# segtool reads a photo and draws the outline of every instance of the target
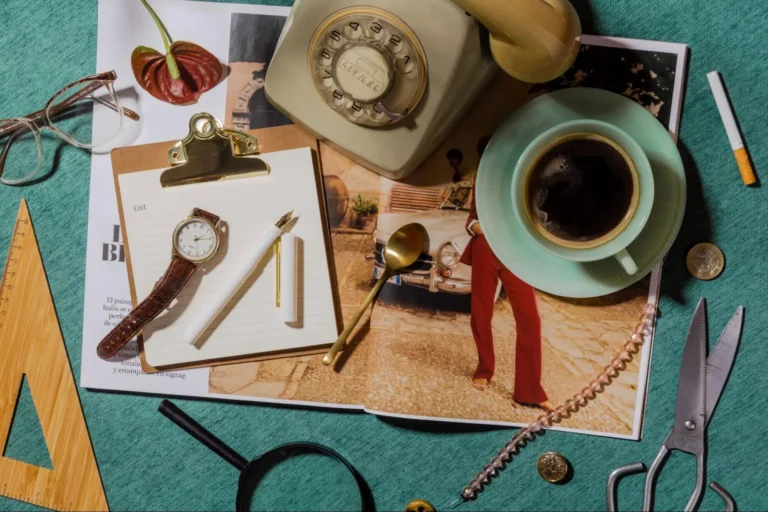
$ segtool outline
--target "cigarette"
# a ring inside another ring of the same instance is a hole
[[[736,121],[735,116],[727,97],[724,87],[721,75],[718,71],[711,71],[707,76],[711,88],[730,143],[743,181],[745,185],[753,185],[757,180],[748,155]]]

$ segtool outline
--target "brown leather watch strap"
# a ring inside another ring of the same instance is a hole
[[[197,268],[195,264],[179,257],[174,257],[167,271],[147,298],[142,302],[118,325],[100,342],[97,348],[97,353],[100,358],[105,359],[111,358],[132,339],[150,322],[158,316],[173,300],[184,287]]]
[[[195,208],[190,216],[195,217],[200,217],[205,219],[211,222],[215,227],[219,224],[220,217],[199,208]]]

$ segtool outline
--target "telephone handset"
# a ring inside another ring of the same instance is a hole
[[[489,30],[491,51],[494,59],[506,73],[525,82],[536,83],[546,82],[563,74],[571,65],[575,59],[580,47],[581,25],[575,10],[568,0],[452,0],[458,5],[473,16]]]
[[[509,74],[526,81],[545,81],[561,75],[574,60],[579,47],[580,25],[574,10],[566,0],[366,0],[366,5],[358,5],[359,0],[297,0],[289,16],[266,76],[266,93],[271,102],[292,119],[355,160],[393,179],[405,178],[438,146],[497,70],[494,57]],[[487,32],[472,15],[488,26]]]

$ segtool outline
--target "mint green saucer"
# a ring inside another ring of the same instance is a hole
[[[648,274],[665,256],[677,236],[684,214],[686,198],[686,182],[682,159],[667,129],[640,105],[618,94],[591,88],[575,88],[558,91],[536,98],[520,108],[495,132],[480,162],[476,185],[476,199],[478,214],[485,236],[494,252],[510,271],[537,289],[559,296],[578,298],[603,296],[625,288]],[[517,219],[512,202],[512,177],[518,161],[529,144],[540,134],[564,122],[582,119],[594,119],[615,125],[634,139],[646,153],[654,174],[654,206],[643,231],[628,248],[638,267],[638,274],[628,275],[614,258],[582,263],[556,257],[534,241]]]

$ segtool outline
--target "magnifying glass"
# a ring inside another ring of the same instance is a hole
[[[352,475],[357,485],[360,495],[361,512],[371,512],[375,511],[373,497],[371,491],[363,477],[350,463],[334,450],[315,443],[292,443],[277,447],[249,461],[231,448],[190,417],[170,401],[164,400],[158,408],[161,413],[193,437],[240,471],[240,475],[236,500],[236,511],[241,512],[249,511],[252,498],[259,484],[265,475],[278,464],[294,456],[309,454],[317,454],[331,457],[341,462]]]

